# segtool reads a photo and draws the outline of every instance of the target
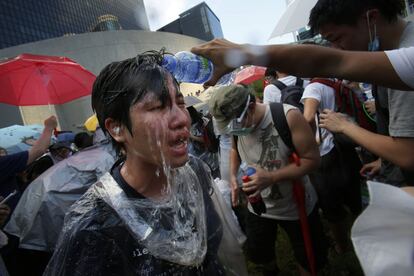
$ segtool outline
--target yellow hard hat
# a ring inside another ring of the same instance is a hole
[[[94,114],[85,121],[84,125],[87,130],[92,132],[96,131],[96,129],[98,125],[98,120],[96,116],[96,114]]]

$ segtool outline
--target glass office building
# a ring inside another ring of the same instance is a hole
[[[0,0],[0,49],[26,43],[57,37],[95,31],[120,30],[118,29],[131,30],[149,30],[148,20],[146,14],[143,0]]]
[[[156,31],[162,31],[176,33],[190,36],[198,38],[207,41],[211,40],[215,38],[223,38],[223,34],[220,21],[218,18],[204,1],[196,6],[180,14],[178,19],[159,29]]]

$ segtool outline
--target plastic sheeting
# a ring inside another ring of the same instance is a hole
[[[246,239],[245,235],[242,233],[236,217],[231,208],[229,183],[227,181],[216,179],[213,186],[214,190],[211,196],[216,210],[220,217],[223,225],[223,235],[218,254],[219,254],[219,258],[225,269],[227,275],[247,276],[248,274],[244,255],[242,250],[242,246]],[[223,193],[224,189],[221,188],[225,185],[229,189]]]
[[[23,248],[50,252],[54,250],[63,222],[64,217],[70,206],[84,194],[89,187],[99,179],[104,173],[108,171],[115,161],[115,152],[109,142],[102,142],[104,143],[90,147],[62,161],[52,167],[32,182],[24,192],[5,229],[5,231],[20,238],[20,247]]]
[[[217,257],[217,253],[223,232],[221,222],[210,198],[211,180],[205,167],[200,160],[192,158],[191,164],[173,170],[169,175],[168,186],[161,199],[150,199],[137,195],[126,194],[109,172],[87,191],[81,199],[72,206],[65,219],[65,223],[55,252],[46,270],[44,275],[223,275],[224,271]]]
[[[407,276],[413,275],[414,269],[414,198],[400,188],[377,182],[369,181],[367,182],[370,194],[370,204],[357,219],[352,228],[352,232],[351,236],[356,253],[366,276],[386,276],[390,275]]]
[[[115,211],[138,242],[147,248],[154,257],[183,265],[199,265],[203,262],[207,249],[206,217],[204,207],[203,192],[194,171],[187,165],[174,170],[172,174],[170,188],[160,202],[145,198],[129,198],[123,191],[109,173],[103,176],[98,184],[93,187],[93,193],[95,193]],[[77,210],[81,212],[91,212],[86,207],[85,210]]]

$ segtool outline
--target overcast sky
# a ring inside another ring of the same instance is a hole
[[[268,40],[278,20],[286,8],[286,4],[285,0],[238,0],[205,0],[207,4],[217,16],[220,20],[223,32],[225,38],[238,43],[265,44],[275,44],[293,42],[293,35],[289,34],[270,40]],[[154,31],[178,18],[179,14],[189,9],[202,2],[199,0],[144,0],[145,5],[150,27],[150,29]]]

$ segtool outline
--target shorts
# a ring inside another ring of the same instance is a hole
[[[323,212],[324,216],[328,221],[333,223],[338,222],[346,218],[347,214],[344,206],[348,207],[354,216],[359,215],[362,209],[360,177],[359,172],[361,167],[361,163],[356,152],[353,148],[341,151],[336,145],[329,153],[321,157],[321,163],[318,170],[310,174],[311,181],[317,193],[319,205]]]

